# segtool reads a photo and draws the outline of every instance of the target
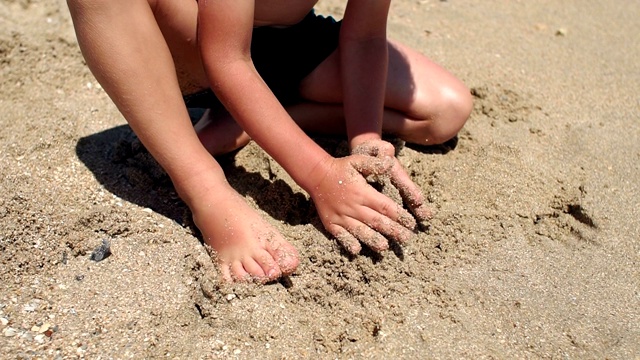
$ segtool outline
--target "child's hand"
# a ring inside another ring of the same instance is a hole
[[[432,211],[424,204],[424,197],[421,191],[413,182],[400,163],[395,156],[395,149],[393,145],[383,140],[369,140],[358,145],[352,150],[352,154],[367,155],[382,158],[389,157],[393,159],[393,163],[388,173],[392,184],[397,188],[404,201],[420,223],[424,222],[432,218]]]
[[[417,226],[414,218],[400,205],[378,191],[368,184],[365,177],[372,174],[384,174],[392,171],[395,164],[394,157],[359,155],[353,155],[343,158],[332,158],[327,170],[310,193],[324,226],[350,253],[355,254],[359,253],[361,249],[360,240],[373,250],[378,252],[388,249],[389,245],[386,237],[399,243],[406,243],[414,234],[412,230]]]

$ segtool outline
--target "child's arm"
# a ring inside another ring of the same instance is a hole
[[[254,0],[199,0],[198,40],[205,68],[212,88],[231,114],[247,133],[288,172],[297,183],[311,194],[324,226],[353,252],[359,251],[358,238],[376,250],[383,250],[388,246],[385,239],[377,231],[399,241],[406,240],[413,234],[397,221],[411,227],[416,224],[407,219],[408,213],[387,197],[379,193],[365,182],[361,172],[385,171],[384,160],[361,155],[338,159],[333,158],[308,137],[290,117],[256,71],[250,58],[250,48],[254,14]]]
[[[350,145],[352,149],[364,142],[370,140],[379,140],[381,136],[388,63],[388,47],[386,33],[387,18],[390,4],[390,0],[349,0],[345,12],[342,23],[339,42],[340,58],[344,99],[344,107],[347,129]]]
[[[353,153],[380,157],[385,156],[394,157],[395,150],[392,145],[381,140],[381,133],[388,65],[388,46],[386,31],[390,0],[349,0],[347,5],[342,23],[339,46],[344,100],[344,107],[349,143]],[[426,206],[421,191],[413,182],[396,159],[390,171],[390,178],[418,220],[425,221],[431,217],[431,212]]]
[[[303,186],[307,185],[307,177],[310,170],[328,161],[330,157],[297,126],[256,71],[250,56],[250,48],[253,25],[254,0],[199,0],[198,39],[204,64],[212,89],[233,117],[251,137],[256,142],[285,168],[295,181]]]

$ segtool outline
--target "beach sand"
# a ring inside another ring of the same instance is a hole
[[[191,225],[189,211],[176,195],[166,175],[134,141],[126,122],[90,73],[80,54],[64,0],[1,0],[0,5],[0,350],[0,358],[180,358],[296,359],[301,358],[514,359],[631,359],[640,357],[640,181],[640,2],[604,1],[397,0],[392,3],[388,35],[415,47],[462,79],[474,91],[475,112],[456,140],[439,147],[403,147],[398,156],[436,211],[433,221],[410,243],[378,256],[368,252],[350,258],[324,230],[308,197],[273,160],[252,143],[224,163],[231,184],[301,252],[301,266],[289,279],[263,286],[219,284],[217,271]],[[112,255],[97,263],[89,258],[104,239],[110,241]],[[319,12],[340,15],[340,0],[321,1]],[[344,141],[319,139],[334,154],[344,150]]]

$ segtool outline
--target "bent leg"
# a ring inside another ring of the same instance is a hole
[[[472,107],[472,97],[467,87],[459,80],[444,69],[413,49],[399,43],[389,40],[389,60],[383,124],[383,132],[395,135],[408,142],[425,145],[442,143],[454,137],[463,126],[470,114]],[[302,104],[292,109],[296,121],[307,131],[314,131],[319,128],[326,132],[344,133],[344,118],[339,106],[335,106],[343,103],[342,87],[339,60],[339,50],[336,51],[303,80],[300,89],[302,97],[312,102],[325,105],[334,104],[323,109],[315,104]]]
[[[227,182],[220,167],[203,146],[193,128],[181,94],[180,71],[182,58],[171,53],[181,46],[189,46],[188,42],[178,43],[171,39],[180,39],[180,28],[195,30],[195,18],[192,11],[195,2],[185,0],[171,13],[163,12],[163,4],[171,4],[172,0],[149,2],[145,0],[68,0],[69,6],[81,49],[89,67],[144,145],[170,176],[177,191],[192,211],[195,223],[202,233],[204,241],[214,249],[224,277],[228,279],[250,276],[265,280],[270,280],[293,271],[298,263],[297,251],[267,222],[261,218]],[[175,19],[184,19],[175,23]]]

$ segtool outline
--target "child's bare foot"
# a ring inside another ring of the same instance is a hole
[[[299,264],[299,260],[297,250],[283,238],[279,232],[250,207],[246,203],[228,184],[226,189],[218,189],[214,195],[192,207],[194,222],[201,232],[204,240],[214,251],[223,279],[230,282],[237,281],[252,281],[267,282],[292,273]]]

